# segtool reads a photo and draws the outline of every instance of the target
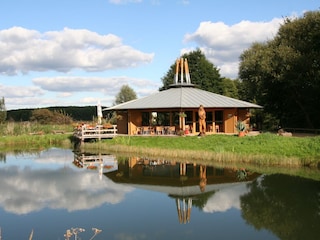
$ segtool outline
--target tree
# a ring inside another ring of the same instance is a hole
[[[32,111],[32,115],[30,119],[32,121],[36,121],[40,123],[41,124],[47,124],[51,123],[54,116],[53,117],[53,112],[47,109],[37,109]]]
[[[196,50],[186,54],[182,55],[182,58],[186,58],[188,62],[191,82],[201,89],[208,91],[217,93],[222,95],[223,91],[223,81],[220,75],[219,71],[212,63],[207,60],[205,56],[200,49]],[[160,90],[168,89],[171,84],[173,84],[174,80],[176,66],[174,65],[177,63],[173,63],[165,76],[161,79],[163,84]]]
[[[118,94],[116,96],[115,100],[115,104],[120,104],[128,101],[133,100],[137,98],[137,96],[134,90],[128,85],[123,85],[120,90]]]
[[[264,43],[254,43],[249,50],[244,51],[240,58],[239,76],[243,84],[244,96],[247,100],[254,100],[259,104],[264,106],[265,111],[275,116],[280,120],[280,124],[286,126],[295,127],[320,128],[320,111],[318,104],[320,101],[320,32],[320,11],[305,13],[304,17],[292,20],[287,18],[284,23],[280,28],[274,39]]]
[[[137,96],[134,90],[128,85],[123,85],[120,90],[118,94],[116,96],[114,104],[119,104],[130,101],[131,100],[137,99]],[[117,124],[117,117],[116,112],[112,111],[107,114],[107,121],[113,124]]]
[[[41,124],[68,124],[72,123],[72,118],[64,112],[62,111],[51,111],[48,109],[37,109],[32,111],[32,115],[30,119],[32,121],[36,121]]]
[[[233,98],[239,99],[238,89],[239,85],[239,80],[233,80],[229,78],[222,78],[222,95]]]
[[[5,100],[3,96],[1,100],[0,98],[0,123],[1,123],[5,122],[7,117],[7,113],[5,105]]]
[[[97,110],[97,106],[95,105],[93,106],[56,106],[48,107],[47,109],[53,112],[58,112],[63,113],[64,116],[71,116],[74,121],[91,121],[93,118],[93,116],[96,116]],[[32,112],[36,109],[19,109],[15,110],[8,110],[7,113],[7,119],[11,121],[30,121],[31,116],[32,118]]]

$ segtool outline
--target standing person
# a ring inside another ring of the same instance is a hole
[[[205,135],[206,129],[206,113],[204,108],[203,105],[200,105],[198,112],[199,120],[199,136]]]

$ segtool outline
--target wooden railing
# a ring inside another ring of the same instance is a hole
[[[112,138],[116,136],[117,134],[117,125],[112,125],[112,128],[103,128],[103,126],[102,125],[98,125],[95,127],[89,127],[83,126],[79,128],[77,128],[74,132],[74,136],[82,141],[86,140],[87,139],[99,139],[99,140],[108,138]]]

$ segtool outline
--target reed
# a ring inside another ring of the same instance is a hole
[[[0,136],[12,136],[27,135],[46,134],[50,134],[56,131],[68,133],[70,133],[74,130],[72,125],[62,124],[41,124],[34,122],[6,122],[4,123],[0,123]]]
[[[58,134],[49,134],[33,135],[29,135],[23,134],[25,135],[13,136],[0,136],[0,150],[4,150],[9,151],[13,149],[15,150],[22,151],[28,151],[32,149],[42,149],[55,146],[56,147],[62,147],[67,148],[65,147],[71,148],[72,146],[71,141],[71,137],[70,135]]]

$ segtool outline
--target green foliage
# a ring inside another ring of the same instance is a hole
[[[5,100],[3,96],[1,100],[0,98],[0,123],[1,123],[5,122],[7,117],[7,113],[5,105]]]
[[[234,80],[227,78],[222,78],[222,95],[233,98],[239,99],[239,93],[238,87],[240,87],[240,83],[239,80]]]
[[[242,92],[245,100],[254,101],[263,106],[265,111],[279,119],[282,126],[313,128],[320,128],[320,111],[318,104],[320,101],[320,40],[320,11],[308,12],[301,18],[291,20],[287,19],[278,32],[274,39],[264,43],[254,43],[249,50],[244,51],[240,58],[239,76],[243,83]]]
[[[118,94],[116,96],[114,104],[116,105],[136,99],[137,99],[137,96],[134,90],[128,85],[123,85],[120,90]],[[116,112],[112,111],[110,112],[108,112],[106,118],[107,122],[111,123],[112,124],[117,124],[117,116]]]
[[[200,49],[191,52],[183,55],[182,58],[186,58],[188,62],[191,82],[196,85],[201,89],[212,92],[220,94],[224,93],[223,92],[223,81],[221,77],[218,69],[212,63],[207,60],[205,56]],[[167,73],[162,79],[163,87],[159,88],[162,90],[168,89],[172,83],[173,85],[176,66],[175,63],[173,63]]]
[[[56,107],[51,107],[45,108],[51,111],[63,112],[66,115],[70,116],[75,121],[92,121],[93,118],[96,117],[97,113],[97,106],[84,106],[80,107],[76,106],[54,106]],[[32,117],[32,112],[37,109],[19,109],[17,110],[11,110],[7,111],[8,119],[8,120],[13,121],[30,121],[31,115]]]
[[[57,106],[55,107],[49,107],[48,109],[52,111],[64,112],[66,116],[67,115],[70,116],[75,121],[92,121],[93,118],[97,116],[97,106],[81,106],[83,107],[77,106],[66,106],[68,107],[61,106]]]
[[[41,124],[53,124],[51,123],[58,124],[68,124],[72,123],[72,118],[62,111],[51,111],[47,109],[37,109],[32,111],[32,115],[30,119],[31,121],[35,121]]]
[[[35,121],[41,124],[46,124],[50,123],[52,118],[53,118],[53,112],[47,109],[37,109],[32,111],[32,115],[30,119],[31,121]]]
[[[15,110],[8,110],[7,115],[8,120],[11,121],[29,121],[32,114],[33,109],[19,109]]]
[[[246,128],[245,124],[241,121],[237,121],[236,125],[235,126],[235,127],[238,132],[242,132],[246,130]]]
[[[120,90],[118,94],[116,96],[115,100],[115,104],[119,104],[133,100],[137,98],[137,96],[134,90],[128,85],[123,85]]]

